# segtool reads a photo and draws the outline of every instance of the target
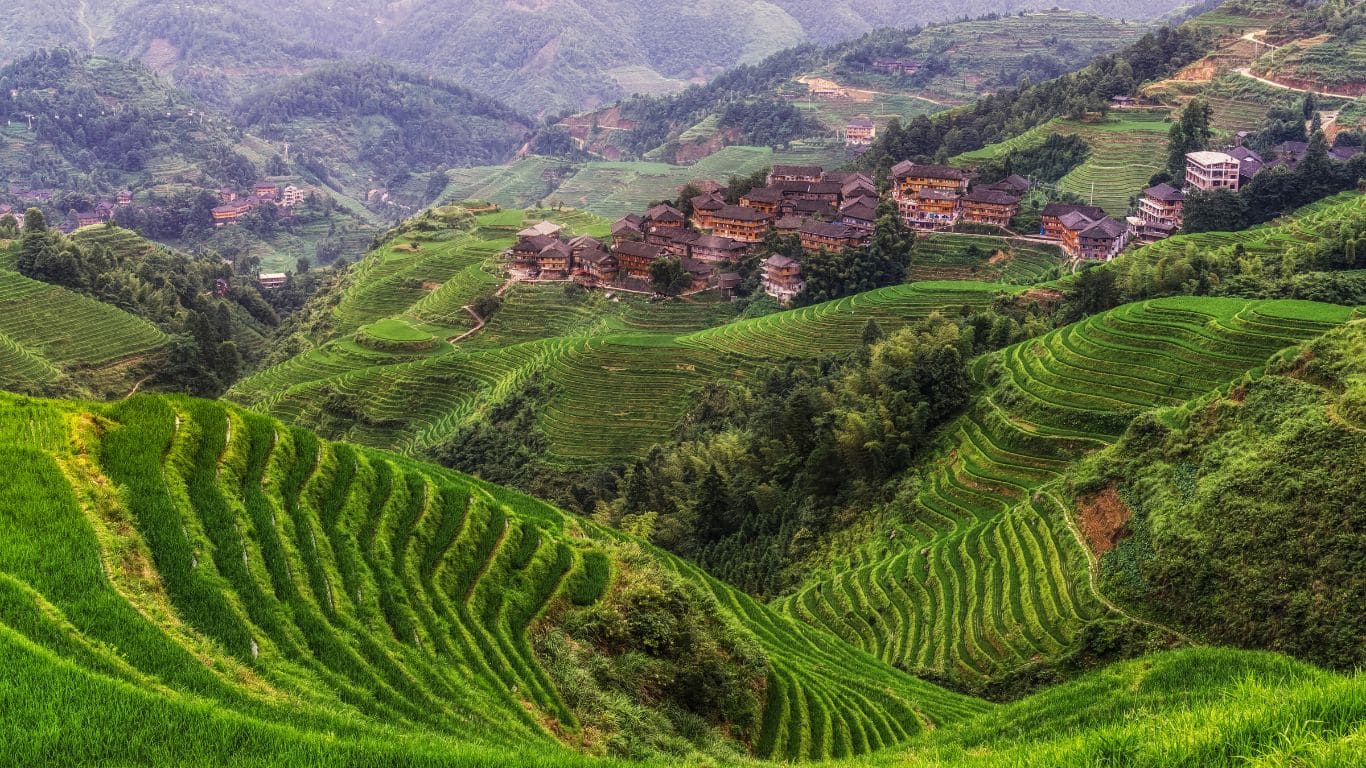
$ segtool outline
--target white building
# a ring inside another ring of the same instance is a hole
[[[1210,151],[1198,151],[1186,154],[1186,182],[1188,186],[1203,190],[1226,189],[1236,192],[1239,188],[1240,164],[1238,159],[1224,152]]]

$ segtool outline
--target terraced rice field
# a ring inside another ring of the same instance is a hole
[[[950,160],[955,165],[972,165],[986,159],[1000,157],[1011,151],[1039,145],[1051,134],[1078,134],[1092,149],[1085,161],[1058,181],[1057,187],[1103,208],[1114,217],[1122,217],[1128,211],[1130,198],[1142,192],[1151,176],[1166,166],[1166,133],[1170,126],[1165,112],[1123,112],[1105,121],[1088,122],[1059,118],[1031,129],[1013,138],[956,156]]]
[[[154,350],[166,343],[166,336],[152,324],[113,307],[64,288],[33,280],[14,272],[0,270],[0,305],[6,308],[0,315],[0,337],[9,340],[0,344],[9,350],[7,357],[16,361],[21,358],[30,360],[22,367],[31,373],[37,370],[33,357],[43,361],[48,367],[67,370],[98,368]],[[4,376],[0,367],[0,380]]]
[[[739,321],[680,337],[679,344],[749,360],[813,359],[825,354],[849,351],[861,344],[863,330],[868,320],[874,320],[889,332],[913,320],[924,318],[934,311],[946,308],[987,306],[996,291],[1009,290],[998,284],[947,281],[892,286],[812,306]]]
[[[1060,250],[1055,246],[1035,242],[996,237],[962,236],[934,234],[917,241],[912,261],[910,279],[917,281],[956,280],[980,280],[1022,285],[1033,284],[1054,276],[1063,259]]]
[[[1351,317],[1348,307],[1307,302],[1182,297],[1130,304],[975,360],[972,372],[985,391],[976,405],[947,429],[927,466],[914,502],[887,521],[881,533],[851,556],[840,557],[798,591],[774,602],[781,611],[825,629],[906,670],[929,670],[970,681],[994,676],[1073,649],[1083,626],[1107,613],[1090,586],[1087,555],[1069,528],[1069,515],[1049,486],[1072,460],[1115,441],[1135,416],[1150,409],[1176,407],[1253,372],[1275,352],[1318,334]]]
[[[467,200],[483,200],[508,208],[523,208],[549,195],[555,186],[559,170],[565,163],[552,158],[531,155],[508,165],[488,166],[454,169],[447,172],[451,180],[437,201],[442,204]]]
[[[1129,209],[1131,198],[1137,196],[1148,184],[1148,180],[1166,165],[1166,135],[1169,127],[1164,114],[1154,114],[1145,119],[1126,114],[1121,120],[1092,125],[1080,124],[1072,125],[1092,149],[1085,162],[1059,180],[1058,187],[1102,208],[1116,218],[1123,217]]]
[[[709,382],[750,375],[757,364],[785,359],[808,360],[859,346],[867,319],[875,319],[888,331],[939,310],[988,305],[999,285],[961,281],[897,286],[821,305],[720,325],[733,312],[727,304],[675,302],[652,304],[635,299],[613,302],[602,295],[569,300],[560,286],[517,286],[483,331],[456,345],[416,354],[383,353],[338,340],[248,378],[228,393],[232,399],[296,423],[330,427],[329,406],[338,396],[359,412],[335,437],[415,453],[441,441],[540,373],[554,386],[554,393],[539,422],[549,441],[549,460],[569,463],[625,461],[643,454],[655,443],[668,437],[692,404],[692,396]],[[579,302],[598,302],[592,309]]]
[[[747,175],[763,168],[782,163],[816,165],[834,168],[844,163],[849,156],[841,143],[794,143],[789,149],[778,152],[766,147],[729,146],[691,165],[677,165],[651,161],[593,162],[583,164],[557,188],[546,196],[546,200],[573,206],[612,220],[627,213],[644,211],[652,201],[676,198],[680,188],[690,182],[710,179],[722,181],[731,176]]]
[[[20,482],[0,484],[0,505],[13,534],[0,549],[0,646],[27,661],[22,668],[85,675],[83,690],[106,698],[105,717],[124,718],[130,704],[161,696],[197,711],[207,744],[222,730],[258,729],[269,743],[236,741],[227,753],[250,749],[282,755],[313,740],[432,750],[479,766],[491,758],[544,766],[573,755],[555,736],[576,734],[580,725],[531,647],[528,636],[552,604],[583,595],[577,585],[591,567],[618,568],[611,555],[626,537],[530,499],[441,469],[354,446],[322,442],[309,433],[217,402],[141,395],[109,405],[25,401],[0,393],[0,455]],[[716,600],[721,615],[766,657],[769,670],[756,755],[784,760],[861,755],[989,708],[985,704],[920,682],[825,634],[779,614],[643,543],[646,553]],[[81,506],[99,496],[101,515]],[[585,599],[601,599],[603,583]],[[217,765],[234,759],[215,752]]]

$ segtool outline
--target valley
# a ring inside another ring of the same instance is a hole
[[[26,0],[0,23],[0,756],[18,765],[481,766],[596,767],[1354,766],[1366,731],[1366,536],[1366,111],[1359,60],[1366,10],[1351,0],[1138,0],[1057,8],[1012,0],[962,4],[775,0],[681,6],[652,0],[225,2]]]

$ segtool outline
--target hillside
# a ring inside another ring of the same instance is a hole
[[[523,212],[511,211],[468,217],[455,207],[419,218],[359,264],[333,306],[324,310],[326,337],[313,336],[309,350],[238,383],[229,398],[339,438],[414,452],[435,446],[541,373],[561,387],[537,422],[549,438],[548,456],[561,463],[602,462],[634,458],[668,435],[692,405],[695,393],[718,378],[743,379],[765,366],[787,358],[808,359],[858,346],[864,323],[873,317],[889,331],[937,310],[987,306],[996,290],[1020,290],[974,282],[925,283],[897,286],[809,308],[731,323],[735,312],[726,303],[674,302],[656,305],[626,294],[609,300],[598,294],[572,294],[559,285],[518,286],[483,331],[467,336],[474,323],[464,307],[497,286],[497,256],[515,241],[514,233],[524,225]],[[603,236],[608,224],[604,220],[567,209],[525,212],[528,224],[543,215],[575,232]],[[595,427],[611,424],[610,433]]]
[[[1353,531],[1364,491],[1358,464],[1366,449],[1362,417],[1366,325],[1358,321],[1286,353],[1268,366],[1266,376],[1241,381],[1226,393],[1134,424],[1114,448],[1092,459],[1069,480],[1090,545],[1100,556],[1100,585],[1111,596],[1220,644],[1277,649],[1331,668],[1353,668],[1362,665],[1362,614],[1336,609],[1364,589],[1363,574],[1351,566],[1366,555]]]
[[[759,756],[825,758],[870,753],[866,765],[1090,764],[1099,750],[1135,765],[1230,765],[1248,754],[1340,757],[1363,722],[1360,683],[1266,654],[1205,650],[1166,653],[1106,670],[1002,708],[921,684],[825,634],[782,617],[678,560],[536,501],[444,470],[341,444],[212,402],[141,396],[108,406],[0,396],[0,450],[7,482],[0,484],[0,519],[9,533],[0,549],[0,678],[0,744],[16,759],[83,764],[110,762],[379,765],[607,765],[569,747],[656,758],[650,764],[713,762],[738,763],[749,746]],[[641,692],[639,672],[681,675],[711,657],[703,692],[746,721],[718,724],[686,713],[709,700],[675,699],[680,712]],[[574,675],[553,660],[576,635],[595,640],[575,647],[614,673]],[[600,622],[622,612],[672,621],[627,624],[604,636]],[[1198,722],[1205,736],[1185,739]]]
[[[485,165],[507,161],[532,133],[533,121],[495,100],[457,86],[376,61],[362,63],[327,64],[300,76],[282,80],[252,92],[232,107],[232,114],[243,129],[289,151],[300,169],[350,196],[360,198],[389,217],[407,215],[427,204],[442,187],[421,183],[431,173],[454,167]],[[408,178],[420,174],[417,184]]]
[[[223,104],[282,75],[296,75],[322,62],[354,56],[378,56],[392,62],[425,67],[484,93],[504,95],[510,104],[530,112],[586,109],[634,92],[668,92],[799,43],[834,44],[876,29],[1046,7],[1048,3],[1016,0],[977,0],[967,3],[922,3],[910,8],[896,2],[761,0],[683,7],[651,0],[561,0],[538,4],[510,4],[483,0],[454,6],[434,0],[410,3],[365,2],[344,5],[308,0],[271,4],[258,0],[235,0],[197,8],[161,0],[120,0],[92,5],[65,0],[45,14],[19,12],[6,17],[0,61],[57,44],[139,59],[210,102]],[[1180,5],[1172,0],[1126,0],[1118,4],[1081,0],[1069,6],[1079,11],[1128,18],[1158,17]]]
[[[719,754],[801,758],[862,754],[983,710],[985,705],[917,681],[817,631],[785,619],[686,564],[623,536],[525,497],[446,471],[342,444],[330,444],[265,418],[208,401],[140,396],[106,406],[0,397],[0,451],[8,480],[0,486],[0,514],[10,535],[0,553],[0,619],[8,660],[38,660],[23,673],[6,663],[5,680],[29,680],[10,693],[46,678],[55,697],[89,692],[84,706],[146,707],[261,734],[268,745],[293,734],[312,742],[327,731],[374,754],[430,754],[444,745],[459,759],[537,752],[551,764],[576,762],[557,742],[645,757],[661,750],[720,750]],[[64,755],[74,760],[118,746],[93,732]],[[191,754],[166,745],[120,739],[127,754]],[[583,676],[564,653],[578,654],[577,664],[619,666],[616,680]],[[648,696],[649,680],[677,675],[663,702]],[[5,729],[12,756],[42,743]],[[629,713],[657,731],[604,719],[604,702],[617,719]],[[406,747],[382,746],[387,734],[403,734]],[[109,736],[122,726],[108,720],[94,729]],[[626,612],[629,624],[614,626],[614,612]],[[7,694],[6,719],[19,714]]]

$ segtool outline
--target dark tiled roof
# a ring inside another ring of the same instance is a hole
[[[1019,204],[1019,198],[1005,191],[995,189],[979,187],[970,191],[963,196],[963,201],[1006,206]]]
[[[1096,239],[1112,239],[1117,238],[1124,232],[1124,226],[1112,218],[1106,216],[1095,222],[1091,226],[1080,233],[1081,237]]]
[[[824,169],[820,166],[778,165],[774,165],[769,175],[782,176],[807,176],[816,178],[820,178]]]
[[[1065,203],[1049,203],[1044,208],[1041,215],[1047,217],[1060,217],[1067,213],[1078,212],[1093,220],[1098,219],[1106,215],[1104,211],[1099,207],[1081,204]]]
[[[626,241],[616,246],[613,249],[615,253],[646,258],[659,258],[664,252],[662,248],[658,246],[646,243],[631,241]]]
[[[1183,192],[1166,183],[1161,183],[1145,190],[1144,195],[1151,198],[1165,202],[1178,202],[1183,201],[1185,196]]]
[[[693,244],[695,248],[714,250],[742,250],[748,247],[746,243],[742,243],[731,238],[727,237],[711,235],[707,235],[698,238]]]
[[[780,201],[783,196],[782,190],[776,187],[760,187],[752,189],[742,197],[742,199],[755,202],[762,202],[775,203]]]
[[[919,165],[906,160],[895,165],[892,170],[893,178],[916,177],[957,180],[967,179],[969,174],[962,169],[941,165]]]
[[[668,204],[661,204],[653,207],[646,211],[644,218],[649,221],[683,221],[683,215],[679,210]]]
[[[851,239],[861,237],[863,233],[855,228],[843,224],[820,222],[812,222],[803,226],[800,231],[805,234],[832,239]]]
[[[727,205],[715,214],[717,218],[742,221],[759,222],[768,220],[770,216],[762,212],[752,208],[741,206]]]

